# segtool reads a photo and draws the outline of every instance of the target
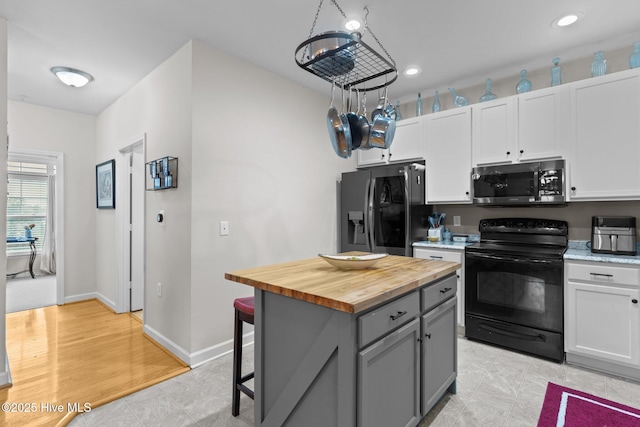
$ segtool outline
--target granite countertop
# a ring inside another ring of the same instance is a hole
[[[629,264],[640,265],[640,245],[638,245],[638,255],[618,255],[608,254],[592,253],[590,249],[590,241],[569,241],[569,246],[564,256],[564,260],[579,260],[595,262],[606,262],[624,264]]]
[[[426,260],[409,257],[390,255],[380,260],[371,268],[360,270],[342,270],[330,265],[320,257],[236,271],[224,274],[227,279],[269,292],[350,313],[357,313],[402,295],[454,272],[460,267],[460,263],[435,260]],[[349,252],[342,255],[358,255],[364,253],[356,252]]]

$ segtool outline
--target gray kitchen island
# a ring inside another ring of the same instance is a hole
[[[320,257],[226,273],[224,278],[255,287],[255,426],[386,427],[417,425],[444,394],[455,391],[457,368],[456,327],[456,270],[460,267],[459,263],[388,255],[369,269],[344,270],[331,266]]]

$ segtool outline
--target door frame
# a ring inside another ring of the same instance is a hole
[[[128,155],[141,146],[142,150],[143,161],[146,161],[146,132],[139,137],[132,139],[132,142],[122,147],[118,150],[120,167],[116,167],[117,176],[116,181],[117,243],[117,276],[116,305],[115,309],[116,313],[121,313],[130,312],[131,307],[130,303],[129,276],[129,268],[130,258],[128,240],[129,242],[129,231],[127,218],[130,206],[129,196],[130,192],[129,185],[129,164],[124,160],[128,158]],[[143,257],[145,261],[143,267],[143,295],[146,281],[146,237],[143,243]],[[146,229],[146,196],[143,202],[143,221],[142,228]],[[144,298],[143,301],[143,324],[145,315],[144,310]]]
[[[64,305],[65,301],[64,287],[65,271],[65,257],[64,250],[65,246],[64,239],[65,232],[64,227],[64,164],[64,153],[44,150],[23,148],[13,148],[9,147],[7,156],[21,157],[19,156],[31,157],[36,156],[54,158],[56,167],[56,180],[55,197],[56,209],[55,213],[56,253],[56,305]]]

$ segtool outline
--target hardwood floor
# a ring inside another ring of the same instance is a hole
[[[42,426],[65,425],[84,408],[93,408],[190,370],[190,368],[143,334],[141,320],[129,314],[116,314],[95,299],[61,306],[54,306],[6,314],[7,348],[13,387],[0,390],[0,400],[3,404],[0,414],[0,426]]]

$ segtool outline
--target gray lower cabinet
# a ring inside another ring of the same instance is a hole
[[[422,370],[422,416],[426,415],[440,399],[446,390],[453,385],[457,374],[456,308],[457,298],[453,297],[422,316]],[[452,388],[450,391],[455,392]]]
[[[456,366],[456,274],[451,275],[407,293],[362,313],[353,314],[259,290],[255,294],[255,425],[262,427],[332,427],[397,427],[416,426],[447,390],[455,392]]]
[[[359,392],[358,401],[358,427],[416,426],[421,419],[419,398],[420,394],[420,324],[418,318],[358,353],[358,388]]]

